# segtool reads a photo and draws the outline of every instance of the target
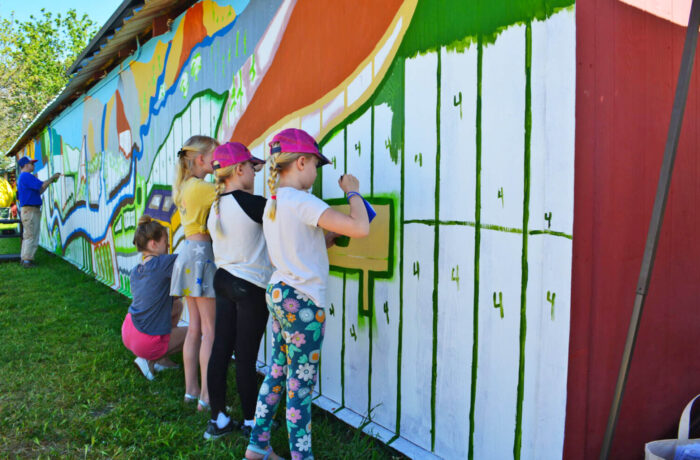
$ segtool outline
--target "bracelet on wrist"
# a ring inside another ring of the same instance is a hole
[[[362,199],[363,199],[362,195],[358,192],[354,191],[351,191],[346,194],[346,198],[349,204],[351,197],[354,196],[358,196]]]

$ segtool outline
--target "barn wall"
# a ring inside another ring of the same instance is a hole
[[[597,459],[601,447],[633,304],[663,154],[686,29],[618,1],[594,1],[577,2],[576,162],[571,337],[569,368],[565,459]],[[697,314],[697,300],[700,296],[700,246],[697,242],[700,164],[698,160],[700,117],[698,99],[699,77],[696,58],[672,182],[653,273],[610,459],[643,458],[643,443],[656,439],[675,438],[678,419],[685,404],[698,392],[699,365],[695,350],[700,319]]]

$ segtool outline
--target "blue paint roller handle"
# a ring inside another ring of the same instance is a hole
[[[372,221],[376,216],[376,212],[371,205],[362,195],[357,192],[352,191],[347,193],[347,197],[348,203],[350,202],[350,198],[355,195],[359,196],[362,199],[366,209],[368,216],[370,224]]]

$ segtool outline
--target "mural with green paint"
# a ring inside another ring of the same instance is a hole
[[[316,403],[415,458],[554,458],[561,457],[565,414],[573,205],[573,148],[575,53],[575,16],[572,0],[468,2],[453,0],[392,0],[371,5],[344,3],[317,9],[312,2],[202,0],[178,17],[167,34],[153,38],[49,124],[24,152],[38,159],[39,178],[63,171],[63,178],[51,187],[45,208],[41,244],[126,295],[131,295],[127,276],[139,257],[131,242],[137,218],[145,212],[166,225],[175,252],[184,236],[170,196],[177,150],[191,134],[206,134],[225,140],[246,140],[255,156],[264,157],[270,136],[283,127],[300,127],[313,134],[332,163],[323,169],[311,191],[341,210],[347,206],[336,179],[347,172],[359,177],[362,193],[379,213],[366,240],[349,239],[330,250],[329,304]],[[348,20],[365,32],[349,39],[335,32]],[[279,63],[299,62],[300,52],[306,67],[280,70]],[[256,178],[256,193],[265,194],[265,171]],[[267,364],[269,343],[262,344],[259,360]],[[299,31],[323,33],[322,39],[307,39]],[[335,27],[309,29],[320,20]],[[285,106],[280,93],[297,104]],[[309,85],[305,71],[315,68]]]

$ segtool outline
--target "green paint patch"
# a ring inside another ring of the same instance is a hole
[[[480,1],[448,0],[419,0],[413,18],[397,54],[405,58],[436,51],[442,47],[459,52],[463,51],[479,41],[483,44],[494,43],[499,34],[507,28],[516,24],[524,24],[537,20],[544,20],[560,10],[574,6],[574,0],[492,0],[488,2]]]
[[[403,144],[404,104],[404,69],[403,60],[395,59],[392,63],[383,81],[380,85],[374,98],[373,105],[378,106],[386,103],[392,112],[391,133],[391,138],[380,140],[384,146],[388,149],[391,160],[394,164],[398,164],[399,154],[399,148]]]

